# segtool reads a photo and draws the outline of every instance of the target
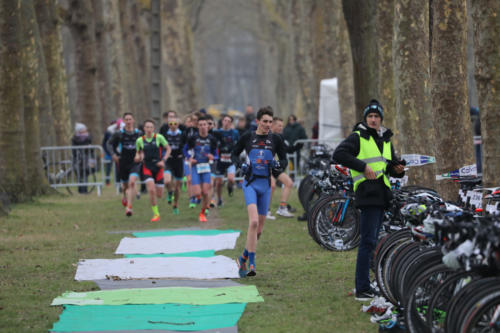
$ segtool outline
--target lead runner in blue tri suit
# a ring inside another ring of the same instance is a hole
[[[246,246],[242,255],[237,259],[240,276],[255,276],[255,256],[258,238],[262,232],[270,201],[271,189],[271,183],[270,178],[273,172],[277,172],[286,168],[287,162],[285,148],[281,137],[270,132],[270,130],[273,120],[273,113],[272,108],[268,106],[260,109],[257,114],[257,127],[256,131],[245,133],[237,143],[232,152],[231,156],[233,163],[239,167],[245,175],[245,180],[243,186],[244,195],[247,207],[249,219],[249,226],[247,236]],[[239,157],[244,148],[247,155],[247,159],[246,163],[240,163]],[[273,159],[276,153],[278,156],[278,160]],[[248,259],[248,272],[246,265]]]

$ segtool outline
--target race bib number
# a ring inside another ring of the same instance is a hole
[[[482,192],[474,191],[470,191],[472,192],[471,194],[470,203],[476,207],[477,208],[482,208]]]
[[[196,165],[197,172],[198,174],[207,173],[211,172],[210,164],[208,163],[200,163]]]
[[[220,155],[220,160],[221,162],[230,163],[231,161],[231,154],[225,154],[225,153]]]

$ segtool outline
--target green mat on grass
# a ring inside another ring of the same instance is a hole
[[[213,250],[208,250],[204,251],[196,251],[190,252],[176,253],[164,254],[160,253],[156,254],[125,254],[124,257],[127,258],[136,258],[141,257],[145,258],[152,257],[210,257],[215,256],[215,251]]]
[[[61,305],[65,304],[80,305],[111,305],[138,304],[161,304],[172,303],[198,305],[207,305],[235,303],[264,302],[263,298],[260,296],[256,287],[252,285],[246,286],[238,286],[211,288],[176,287],[156,288],[144,288],[124,289],[84,292],[66,292],[61,296],[54,299],[51,305]]]
[[[238,230],[234,230],[230,229],[224,230],[208,229],[206,230],[182,230],[160,231],[136,232],[133,233],[134,236],[139,238],[148,237],[173,236],[189,235],[204,236],[211,236],[228,233],[241,232]]]
[[[172,304],[152,305],[148,304],[140,305],[100,306],[82,306],[66,305],[64,310],[60,316],[59,321],[54,324],[52,331],[59,332],[114,330],[172,330],[183,331],[204,330],[235,326],[244,310],[246,304],[236,303],[231,304],[209,305],[194,305]]]

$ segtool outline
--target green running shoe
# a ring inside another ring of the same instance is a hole
[[[174,207],[173,210],[173,214],[175,215],[179,215],[179,209],[176,207]]]

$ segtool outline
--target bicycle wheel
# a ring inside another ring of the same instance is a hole
[[[410,332],[426,332],[430,331],[430,326],[427,322],[427,311],[429,308],[429,304],[433,294],[438,287],[443,284],[447,277],[453,274],[453,270],[449,268],[445,265],[441,264],[427,270],[418,277],[409,289],[408,295],[408,300],[406,304],[405,311],[406,324]]]
[[[491,289],[487,295],[478,299],[465,315],[459,319],[461,323],[457,326],[460,327],[459,332],[469,333],[484,332],[500,332],[500,320],[499,316],[500,310],[500,286],[496,285],[494,289]]]
[[[466,272],[462,271],[460,272],[456,272],[448,277],[435,291],[430,300],[426,316],[426,322],[429,328],[429,332],[439,332],[444,331],[444,327],[446,318],[446,315],[450,301],[459,290],[469,283],[480,278],[481,278],[476,272]]]
[[[322,204],[318,204],[318,212],[314,220],[316,237],[321,245],[327,249],[333,251],[348,251],[359,245],[359,213],[353,204],[352,199],[341,197],[327,197]]]

